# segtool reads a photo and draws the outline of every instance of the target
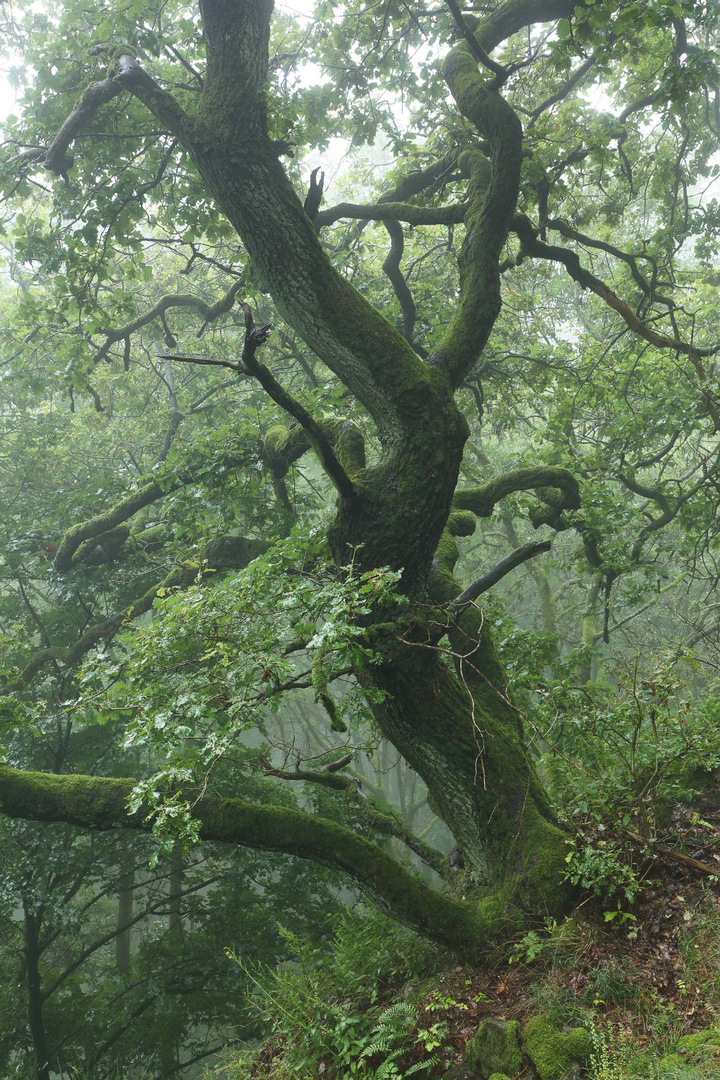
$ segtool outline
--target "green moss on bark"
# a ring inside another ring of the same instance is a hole
[[[357,479],[358,475],[366,468],[365,443],[362,433],[354,423],[345,422],[337,425],[337,429],[335,441],[335,449],[339,460],[352,479]]]
[[[453,510],[448,519],[447,528],[448,532],[453,536],[471,536],[475,531],[477,524],[474,516],[471,512],[463,510]]]
[[[491,944],[489,936],[492,929],[471,902],[460,902],[430,888],[422,878],[412,874],[381,849],[349,829],[328,820],[284,807],[260,805],[233,799],[207,797],[195,805],[193,816],[200,822],[202,839],[281,852],[321,863],[349,875],[363,891],[392,916],[438,942],[478,958]],[[10,817],[47,822],[63,822],[91,829],[131,828],[148,830],[151,826],[145,810],[130,813],[126,805],[135,785],[132,780],[30,773],[0,765],[0,811]]]
[[[534,490],[545,504],[552,502],[555,509],[573,509],[580,505],[579,489],[576,479],[568,470],[560,467],[539,466],[523,469],[513,470],[495,477],[485,484],[470,488],[461,489],[454,494],[453,504],[455,508],[471,511],[481,517],[489,517],[497,503],[510,494],[519,491]]]
[[[127,813],[127,802],[134,785],[133,780],[59,775],[21,771],[0,765],[0,811],[12,817],[51,822],[60,821],[103,830],[125,825],[137,827],[140,823],[140,817]]]

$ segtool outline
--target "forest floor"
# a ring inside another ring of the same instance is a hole
[[[590,1031],[595,1051],[585,1075],[590,1080],[720,1080],[720,873],[712,874],[717,823],[695,813],[686,827],[667,830],[664,853],[638,848],[638,873],[643,886],[632,905],[590,897],[563,923],[548,922],[514,942],[492,964],[465,966],[385,918],[362,907],[337,922],[334,944],[303,951],[296,962],[269,976],[256,1007],[264,1018],[267,1035],[253,1050],[226,1058],[208,1074],[212,1080],[345,1080],[352,1077],[380,1080],[417,1076],[438,1078],[463,1061],[467,1044],[486,1019],[526,1022],[541,1015],[560,1029],[583,1027]],[[531,1080],[532,1070],[527,1058],[525,1071],[512,1080]],[[458,1077],[476,1074],[458,1069]]]
[[[458,967],[446,970],[427,999],[433,1018],[439,1017],[438,999],[448,1003],[442,1015],[448,1026],[447,1042],[453,1046],[455,1063],[461,1062],[466,1044],[485,1018],[525,1021],[542,1012],[560,1026],[590,1024],[600,1033],[611,1063],[606,1073],[597,1072],[598,1080],[630,1080],[635,1077],[657,1077],[681,1080],[720,1078],[720,1046],[706,1046],[695,1062],[688,1057],[681,1072],[661,1063],[682,1037],[713,1027],[720,1021],[720,880],[669,858],[654,862],[645,888],[626,917],[612,911],[605,912],[599,899],[591,898],[564,925],[548,925],[546,934],[531,934],[515,944],[511,957],[479,971]]]

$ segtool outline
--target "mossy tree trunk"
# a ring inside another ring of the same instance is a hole
[[[474,879],[502,891],[502,901],[510,917],[514,908],[534,916],[562,912],[572,895],[564,879],[566,836],[558,826],[525,747],[521,718],[509,697],[487,625],[478,640],[467,635],[466,625],[451,634],[451,649],[457,650],[459,673],[451,670],[445,656],[433,655],[424,643],[399,644],[372,681],[389,695],[376,711],[382,730],[427,784],[431,807],[450,827]]]
[[[430,620],[439,549],[451,510],[468,428],[453,395],[485,345],[500,310],[499,262],[517,200],[522,156],[522,126],[493,79],[480,69],[466,41],[453,47],[445,62],[444,75],[460,112],[482,138],[487,155],[474,145],[459,157],[468,182],[468,205],[460,264],[460,295],[446,332],[426,362],[405,339],[332,265],[282,166],[268,131],[265,96],[271,0],[200,0],[208,65],[197,111],[191,117],[131,59],[121,56],[117,92],[130,89],[190,154],[209,194],[240,234],[256,273],[285,319],[371,414],[381,445],[379,463],[352,476],[353,491],[340,496],[329,539],[339,565],[347,563],[350,546],[361,569],[385,564],[402,570],[401,586],[418,618],[384,639],[385,663],[362,676],[388,695],[375,712],[383,733],[426,781],[432,805],[452,829],[471,869],[495,888],[493,901],[499,912],[525,910],[540,916],[564,908],[569,894],[561,879],[565,844],[523,744],[522,730],[486,626],[481,625],[474,605],[449,629],[450,649],[440,648]],[[475,30],[485,51],[524,26],[570,13],[574,3],[512,0]],[[352,870],[353,858],[366,859],[347,836],[334,832],[332,855],[301,838],[285,848]],[[375,880],[370,866],[364,873],[364,885],[394,899],[398,914],[422,928],[445,912],[419,897],[411,918],[399,890]],[[458,916],[453,933],[477,941],[478,925],[486,933],[489,923]],[[117,806],[109,824],[122,823],[124,810]]]

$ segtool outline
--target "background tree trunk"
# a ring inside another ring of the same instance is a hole
[[[43,999],[39,966],[41,953],[40,936],[42,921],[42,915],[34,911],[24,901],[24,953],[28,1002],[28,1023],[31,1035],[35,1059],[35,1080],[50,1080],[47,1041],[43,1013]]]
[[[118,972],[125,977],[131,973],[131,949],[132,929],[128,924],[132,918],[134,895],[135,854],[129,846],[125,845],[122,852],[119,878],[120,888],[118,899],[116,950],[116,961]]]

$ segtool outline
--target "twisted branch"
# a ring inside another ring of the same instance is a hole
[[[489,945],[495,924],[482,907],[452,899],[430,888],[416,875],[404,869],[380,848],[342,825],[293,809],[209,796],[193,804],[192,815],[199,823],[203,840],[276,851],[319,862],[349,875],[358,886],[395,918],[450,947],[478,952]],[[45,822],[63,822],[85,828],[105,830],[128,828],[147,831],[153,826],[145,808],[130,813],[127,807],[135,785],[134,780],[31,773],[0,765],[0,811],[10,817]]]

